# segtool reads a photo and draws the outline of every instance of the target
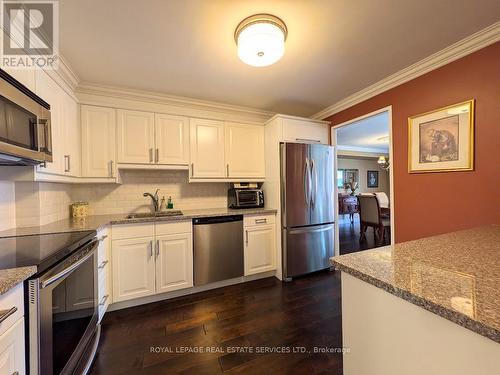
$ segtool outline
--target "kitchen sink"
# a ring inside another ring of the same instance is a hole
[[[178,216],[183,215],[182,211],[178,210],[169,210],[169,211],[154,213],[139,213],[131,214],[126,217],[126,219],[137,219],[146,218],[159,217],[174,216]]]

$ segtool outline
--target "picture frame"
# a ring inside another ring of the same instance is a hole
[[[375,170],[367,170],[367,188],[378,188],[379,186],[379,171]]]
[[[428,112],[413,116],[408,118],[408,173],[446,172],[461,171],[471,171],[474,167],[474,98],[467,101],[451,105]]]

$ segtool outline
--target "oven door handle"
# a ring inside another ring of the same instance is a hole
[[[60,272],[50,277],[46,280],[44,280],[41,284],[41,289],[45,288],[49,286],[63,277],[70,273],[86,261],[92,256],[94,255],[94,252],[89,252],[89,253]],[[90,243],[89,247],[93,246],[99,242],[97,240]]]

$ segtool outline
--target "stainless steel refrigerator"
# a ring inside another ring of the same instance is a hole
[[[334,199],[333,192],[334,154],[332,146],[316,144],[281,143],[281,206],[282,228],[283,276],[285,280],[289,280],[293,277],[328,268],[330,267],[329,259],[334,253]]]

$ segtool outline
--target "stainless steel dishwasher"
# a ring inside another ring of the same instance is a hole
[[[231,216],[225,216],[201,218],[193,219],[194,275],[194,285],[203,285],[208,283],[244,276],[243,219],[243,215],[233,215]]]

